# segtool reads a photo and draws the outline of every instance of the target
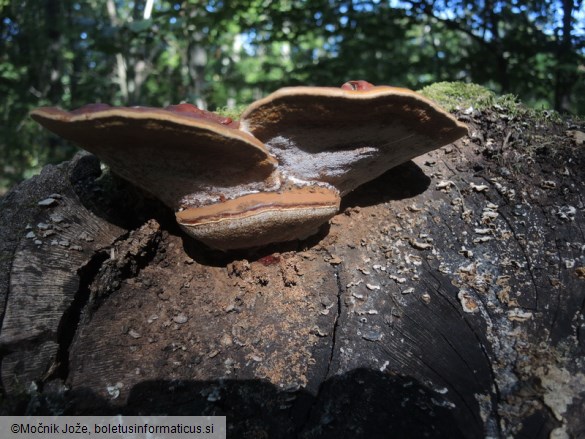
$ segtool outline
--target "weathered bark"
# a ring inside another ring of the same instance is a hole
[[[93,214],[83,206],[74,189],[74,185],[83,183],[83,179],[92,178],[99,174],[99,162],[92,156],[80,156],[74,163],[53,167],[47,167],[40,176],[21,185],[2,200],[2,250],[0,286],[2,329],[0,333],[0,345],[3,353],[2,364],[3,388],[10,394],[28,386],[31,381],[50,376],[58,364],[59,339],[64,333],[76,330],[59,326],[65,323],[64,316],[71,307],[80,286],[79,272],[103,248],[111,244],[111,240],[122,234],[123,230]]]
[[[313,438],[332,437],[503,437],[510,434],[547,438],[553,429],[576,436],[585,434],[583,389],[585,385],[583,310],[585,306],[584,149],[565,133],[569,124],[517,119],[491,111],[469,117],[471,137],[394,169],[345,197],[341,212],[318,235],[304,242],[283,244],[248,252],[222,253],[211,251],[182,234],[157,204],[134,195],[143,205],[119,201],[107,179],[95,180],[98,170],[90,155],[44,171],[42,175],[23,184],[2,201],[0,292],[6,305],[0,334],[5,412],[216,414],[227,416],[229,437]],[[40,234],[38,223],[49,224],[56,234],[36,244],[26,233]],[[54,205],[42,207],[35,204],[55,191],[61,195]],[[94,241],[79,240],[85,230]],[[84,179],[70,177],[83,168]],[[58,245],[66,237],[70,247]]]

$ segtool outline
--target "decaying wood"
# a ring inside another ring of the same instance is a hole
[[[469,138],[401,166],[353,192],[343,200],[342,210],[320,234],[305,241],[255,250],[226,253],[211,251],[186,236],[146,198],[136,209],[113,199],[107,177],[96,180],[98,169],[89,155],[45,172],[20,186],[2,201],[2,250],[0,286],[5,305],[0,336],[5,413],[146,413],[227,415],[230,437],[310,438],[335,437],[502,437],[509,435],[547,438],[551,434],[585,435],[584,409],[585,199],[585,151],[570,132],[584,132],[577,124],[517,120],[494,110],[466,117],[472,131]],[[37,206],[54,192],[61,196],[53,204]],[[145,220],[123,220],[129,214]]]
[[[84,208],[74,190],[72,178],[84,178],[92,169],[99,171],[99,166],[93,157],[85,156],[74,164],[48,168],[42,175],[30,182],[25,183],[9,195],[3,203],[7,208],[3,213],[3,232],[8,236],[3,249],[2,272],[6,279],[2,284],[3,303],[0,345],[5,353],[2,360],[3,385],[6,391],[13,392],[48,374],[58,365],[59,337],[59,326],[66,312],[70,309],[80,285],[77,270],[81,269],[95,253],[124,231],[96,216]],[[72,331],[74,328],[61,328],[62,332]]]

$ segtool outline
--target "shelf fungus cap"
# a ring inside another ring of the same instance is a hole
[[[323,87],[298,87],[284,88],[250,105],[239,122],[184,104],[161,108],[139,107],[114,107],[104,104],[91,104],[69,112],[55,107],[42,107],[31,112],[31,117],[49,130],[95,154],[116,173],[150,193],[175,210],[177,222],[187,233],[211,247],[224,250],[254,247],[308,237],[338,212],[341,196],[397,165],[456,140],[467,133],[467,127],[429,100],[408,89],[374,85],[362,80],[346,82],[341,88]]]
[[[243,113],[240,122],[240,128],[257,137],[279,161],[279,166],[292,176],[308,181],[323,181],[335,186],[343,195],[392,168],[417,156],[452,142],[467,134],[467,127],[437,105],[419,94],[408,89],[385,86],[375,86],[362,80],[346,82],[341,88],[325,87],[290,87],[281,89],[250,105]]]
[[[116,173],[152,194],[174,209],[179,209],[185,196],[205,201],[210,192],[225,194],[236,194],[244,191],[261,190],[278,164],[260,141],[251,135],[237,129],[237,122],[186,104],[164,108],[136,107],[114,107],[104,104],[90,104],[70,112],[54,107],[42,107],[31,112],[31,117],[46,128],[60,136],[95,154]]]
[[[244,195],[240,197],[211,205],[186,209],[176,213],[176,220],[187,233],[211,247],[226,250],[260,246],[275,242],[281,242],[305,238],[317,232],[320,226],[326,222],[338,212],[340,201],[338,190],[316,185],[290,188],[276,192],[264,192]]]

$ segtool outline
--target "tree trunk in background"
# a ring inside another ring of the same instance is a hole
[[[344,198],[341,211],[319,234],[305,241],[225,254],[209,250],[180,233],[171,213],[127,184],[100,178],[97,160],[87,155],[57,167],[49,167],[5,196],[0,207],[0,303],[4,304],[0,333],[1,375],[3,388],[2,413],[142,414],[227,415],[228,437],[313,438],[456,437],[580,437],[584,436],[585,336],[585,207],[583,203],[585,172],[584,127],[570,123],[522,119],[495,109],[460,117],[469,124],[470,137],[395,168]]]
[[[569,111],[571,91],[577,76],[578,62],[575,55],[572,41],[573,21],[574,0],[562,0],[563,11],[562,34],[561,40],[557,42],[555,83],[554,106],[557,111]]]
[[[117,53],[115,56],[115,82],[118,83],[123,100],[127,104],[129,101],[128,81],[127,74],[127,65],[125,57],[122,53]],[[106,6],[111,26],[115,28],[120,27],[121,23],[118,17],[116,5],[114,0],[107,0]]]
[[[59,100],[63,94],[63,88],[61,80],[61,76],[63,72],[62,47],[63,42],[61,31],[62,27],[62,15],[61,2],[58,0],[47,0],[45,4],[46,10],[47,51],[45,55],[48,66],[48,78],[49,82],[45,91],[44,96],[50,101],[55,102]]]
[[[137,48],[126,47],[123,41],[118,41],[119,46],[128,49],[124,52],[120,52],[115,55],[115,80],[119,85],[120,90],[123,100],[126,105],[143,105],[141,98],[144,83],[148,77],[152,68],[152,61],[161,50],[160,46],[148,47],[151,41],[147,39]],[[120,20],[116,5],[113,0],[108,0],[106,5],[111,26],[118,28],[120,32],[125,24]],[[137,21],[141,20],[141,12],[136,1],[132,12],[133,20]],[[147,51],[149,56],[144,56]]]
[[[76,50],[78,42],[78,36],[73,34],[72,32],[68,32],[66,42],[68,49],[75,55],[71,61],[69,80],[70,96],[69,104],[76,101],[76,97],[78,93],[78,83],[79,77],[83,69],[83,56]],[[66,16],[67,28],[73,29],[75,25],[73,18],[73,3],[67,3],[66,8]]]
[[[188,63],[190,74],[190,85],[189,96],[196,106],[202,109],[207,109],[207,104],[204,93],[205,89],[205,67],[207,63],[207,54],[199,38],[195,35],[188,48]]]

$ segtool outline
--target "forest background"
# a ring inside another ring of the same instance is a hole
[[[51,105],[72,109],[94,101],[118,105],[164,106],[185,101],[210,110],[243,106],[283,86],[298,85],[339,86],[349,79],[365,79],[375,84],[395,85],[417,89],[438,81],[458,81],[479,83],[500,94],[513,93],[530,106],[585,115],[585,6],[583,0],[372,0],[248,0],[203,1],[189,0],[0,0],[0,91],[2,111],[0,130],[0,195],[16,182],[38,173],[43,165],[68,159],[77,149],[42,130],[27,115],[34,107]]]

